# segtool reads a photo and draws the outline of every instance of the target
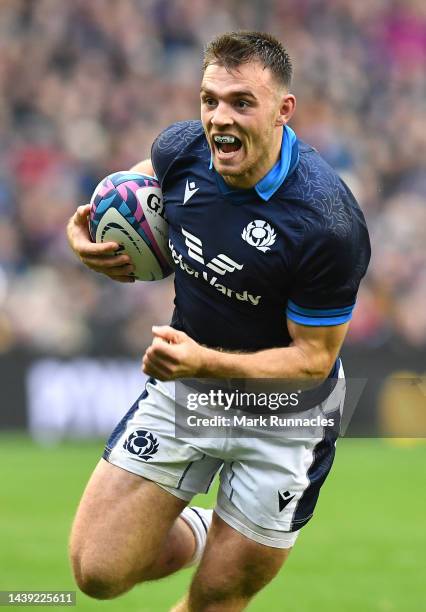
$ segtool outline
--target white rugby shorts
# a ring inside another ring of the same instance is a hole
[[[315,428],[315,437],[292,437],[277,435],[245,438],[233,436],[206,438],[199,436],[182,439],[175,436],[175,383],[149,379],[143,393],[113,431],[106,445],[103,458],[114,465],[153,481],[174,495],[189,502],[195,494],[208,492],[215,476],[219,472],[220,483],[215,512],[228,524],[247,537],[261,544],[277,548],[288,548],[293,545],[300,530],[312,517],[321,487],[331,468],[335,454],[336,430],[328,427]],[[325,401],[310,411],[311,415],[334,416],[342,414],[345,391],[343,369],[340,365],[339,376],[340,382]]]

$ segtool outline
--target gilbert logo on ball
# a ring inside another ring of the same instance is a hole
[[[92,195],[89,228],[92,240],[98,242],[116,242],[122,245],[124,251],[130,256],[135,267],[135,275],[137,279],[145,281],[161,280],[173,273],[173,265],[168,245],[168,224],[166,219],[162,194],[159,183],[154,177],[134,172],[118,172],[108,176],[100,182]]]

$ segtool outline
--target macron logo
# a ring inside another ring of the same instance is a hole
[[[186,183],[184,199],[183,204],[186,204],[189,200],[189,199],[200,189],[195,186],[195,182],[189,182],[187,179]]]
[[[279,512],[280,512],[292,501],[295,496],[295,494],[291,495],[291,493],[287,490],[285,491],[278,491],[279,508]]]

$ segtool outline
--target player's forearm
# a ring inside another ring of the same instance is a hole
[[[199,377],[234,378],[270,378],[293,379],[317,382],[327,377],[334,363],[335,356],[327,351],[306,351],[299,347],[295,345],[288,347],[269,349],[253,353],[229,353],[206,349]]]

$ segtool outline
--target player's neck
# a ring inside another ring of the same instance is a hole
[[[272,145],[268,148],[268,155],[265,155],[261,162],[257,164],[247,172],[241,175],[221,175],[229,187],[237,189],[251,189],[271,170],[280,158],[283,134],[283,130],[279,130],[277,134],[274,133],[274,137]]]

